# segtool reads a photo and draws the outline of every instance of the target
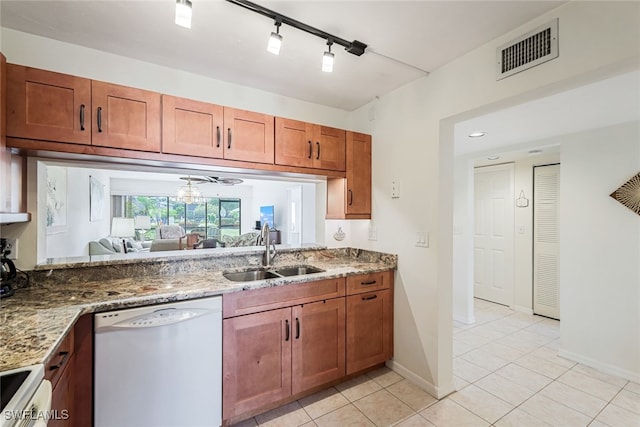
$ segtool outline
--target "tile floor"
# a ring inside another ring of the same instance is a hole
[[[554,426],[631,427],[640,425],[640,385],[558,357],[559,322],[541,317],[515,312],[507,307],[475,299],[476,324],[470,325],[454,323],[454,379],[458,391],[438,401],[393,371],[383,368],[242,422],[239,426],[379,426],[499,426],[529,427]]]

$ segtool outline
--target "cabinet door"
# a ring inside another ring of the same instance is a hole
[[[313,133],[314,127],[311,123],[276,117],[275,120],[275,163],[281,165],[300,167],[311,167],[313,163],[314,149],[314,137]]]
[[[223,120],[223,107],[218,105],[165,95],[162,95],[162,152],[167,153],[206,157],[223,158],[222,138]]]
[[[293,337],[292,346],[292,393],[295,394],[343,377],[345,373],[345,298],[339,298],[292,307],[292,333]]]
[[[391,358],[393,353],[392,344],[392,320],[393,312],[391,290],[387,290],[347,296],[347,374],[351,374],[383,362]]]
[[[345,171],[345,149],[346,133],[344,130],[315,125],[315,137],[313,149],[313,167],[323,169],[341,171]]]
[[[101,82],[92,81],[93,118],[92,145],[124,149],[160,152],[161,114],[161,97],[159,93]]]
[[[252,162],[274,164],[274,116],[224,107],[224,133],[223,137],[224,145],[224,159]]]
[[[291,394],[291,308],[275,310],[226,319],[223,322],[223,420],[286,397]]]
[[[67,366],[66,366],[52,391],[51,412],[52,417],[48,422],[47,426],[52,427],[67,427],[70,425],[79,425],[75,419],[74,403],[75,399],[74,387],[75,381],[75,375],[73,367],[75,362],[75,356],[72,356]]]
[[[80,144],[91,144],[91,80],[83,78],[10,64],[7,67],[7,136],[34,139]]]
[[[346,214],[371,214],[371,165],[372,159],[371,136],[363,134],[351,132],[347,132],[346,156],[347,160],[347,175]]]

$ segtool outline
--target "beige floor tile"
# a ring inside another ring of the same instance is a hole
[[[456,357],[468,352],[474,349],[475,347],[469,345],[459,341],[454,338],[453,341],[453,356]]]
[[[388,426],[407,418],[414,412],[411,408],[390,393],[386,390],[380,390],[352,403],[377,426]]]
[[[524,327],[522,326],[514,325],[512,321],[507,317],[500,319],[490,323],[490,326],[495,330],[505,335],[509,335],[518,331]]]
[[[512,362],[518,359],[526,354],[526,353],[518,349],[496,342],[491,342],[479,348],[491,354]]]
[[[481,349],[476,349],[465,354],[459,357],[491,372],[495,371],[500,368],[510,363],[509,361]]]
[[[318,425],[313,421],[310,421],[310,422],[304,424],[300,427],[313,427]]]
[[[438,400],[406,379],[387,387],[387,390],[392,394],[410,407],[415,411],[420,411]]]
[[[536,334],[525,330],[522,330],[497,340],[500,343],[511,346],[527,353],[531,352],[552,341],[553,339]]]
[[[497,330],[493,326],[493,322],[487,323],[472,329],[471,332],[477,335],[488,339],[492,341],[502,337],[506,335],[506,334]]]
[[[470,383],[461,378],[454,375],[454,384],[455,390],[459,391],[470,384]]]
[[[530,353],[515,361],[514,363],[550,378],[555,379],[569,370],[571,367],[558,365],[546,359],[540,358]]]
[[[623,385],[617,386],[600,380],[588,375],[576,371],[574,366],[574,368],[570,370],[558,378],[558,381],[595,396],[607,401],[609,401],[622,389]]]
[[[368,373],[367,375],[382,387],[386,387],[404,379],[401,375],[386,367],[381,368]]]
[[[623,387],[629,382],[626,379],[605,373],[598,370],[582,364],[577,364],[573,369],[574,372],[578,372],[582,374],[586,375],[604,382],[610,384]]]
[[[504,315],[490,311],[491,310],[480,310],[476,312],[475,311],[475,316],[476,324],[480,325],[481,324],[487,323],[501,318],[505,316]]]
[[[607,424],[604,423],[597,420],[593,420],[589,425],[589,427],[612,427]]]
[[[503,325],[507,325],[515,328],[518,330],[528,327],[535,323],[536,323],[536,319],[531,316],[520,313],[516,313],[514,314],[500,319],[500,323]]]
[[[310,417],[314,419],[340,408],[341,407],[349,404],[349,402],[344,395],[336,390],[336,389],[332,387],[330,388],[301,399],[298,401]]]
[[[459,358],[454,358],[454,375],[459,377],[471,383],[472,383],[485,376],[491,373],[491,372],[485,369],[463,359]]]
[[[515,407],[508,403],[472,384],[459,392],[454,393],[448,397],[465,408],[489,422],[493,423],[504,416]]]
[[[496,373],[493,373],[473,384],[492,394],[513,405],[519,405],[532,396],[535,392],[503,377]]]
[[[616,427],[636,427],[640,426],[640,418],[637,414],[613,404],[609,404],[598,416],[596,420],[608,425]]]
[[[239,422],[241,423],[233,424],[233,427],[253,427],[258,426],[258,424],[254,418],[249,418],[249,419]]]
[[[510,364],[502,368],[495,372],[511,381],[516,383],[534,392],[538,391],[547,385],[552,381],[551,379],[528,369],[515,364]]]
[[[561,348],[560,341],[561,340],[557,339],[553,341],[552,341],[544,346],[555,350],[559,350]]]
[[[608,402],[564,384],[556,381],[552,383],[539,392],[539,394],[557,402],[561,403],[590,417],[593,418],[606,406]]]
[[[545,320],[527,327],[525,330],[539,334],[549,338],[556,339],[560,337],[559,322],[551,323]]]
[[[538,418],[547,423],[555,426],[570,427],[583,427],[588,425],[592,418],[541,395],[537,394],[522,404],[519,408],[534,417]]]
[[[543,346],[529,354],[547,360],[553,363],[564,367],[571,368],[576,365],[576,362],[570,360],[565,358],[558,355],[558,349],[549,347],[547,346]]]
[[[633,382],[629,382],[624,388],[629,391],[631,391],[635,393],[640,394],[640,384]]]
[[[320,427],[334,427],[341,426],[364,427],[374,427],[375,425],[353,405],[350,404],[323,416],[313,421]]]
[[[491,425],[484,420],[456,403],[448,398],[446,398],[420,412],[419,414],[438,427],[485,427]]]
[[[477,348],[488,343],[493,340],[477,335],[473,333],[473,329],[470,330],[467,330],[463,332],[456,334],[456,340],[473,348]]]
[[[376,382],[366,375],[363,375],[337,385],[336,388],[351,402],[352,402],[382,389],[382,387]]]
[[[311,419],[297,401],[256,416],[255,418],[260,426],[291,427],[298,427],[312,420]]]
[[[543,421],[536,417],[532,416],[525,412],[517,408],[516,408],[505,416],[495,423],[495,426],[500,427],[551,427],[551,425]]]
[[[628,410],[637,414],[638,414],[640,418],[640,394],[624,389],[613,399],[612,403],[618,406]]]
[[[394,425],[397,427],[433,427],[434,425],[418,414],[412,416]]]

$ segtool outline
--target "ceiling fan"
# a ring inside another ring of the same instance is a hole
[[[195,183],[215,183],[225,185],[235,185],[240,184],[244,181],[242,179],[229,177],[202,176],[200,177],[180,177],[180,179],[188,181]]]

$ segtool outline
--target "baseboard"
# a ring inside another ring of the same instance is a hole
[[[436,398],[441,399],[456,391],[453,382],[452,383],[443,387],[438,387],[428,381],[427,381],[402,365],[392,360],[386,362],[386,366],[399,374],[417,386]]]
[[[565,350],[560,349],[557,355],[596,369],[605,373],[620,377],[640,384],[640,373],[631,371],[617,367],[617,366],[595,360],[585,356]]]
[[[532,309],[530,308],[516,305],[511,308],[515,311],[527,314],[532,315],[534,314]]]
[[[454,315],[454,321],[455,321],[470,325],[470,324],[474,324],[476,320],[474,315],[473,313],[468,316],[461,315]]]

